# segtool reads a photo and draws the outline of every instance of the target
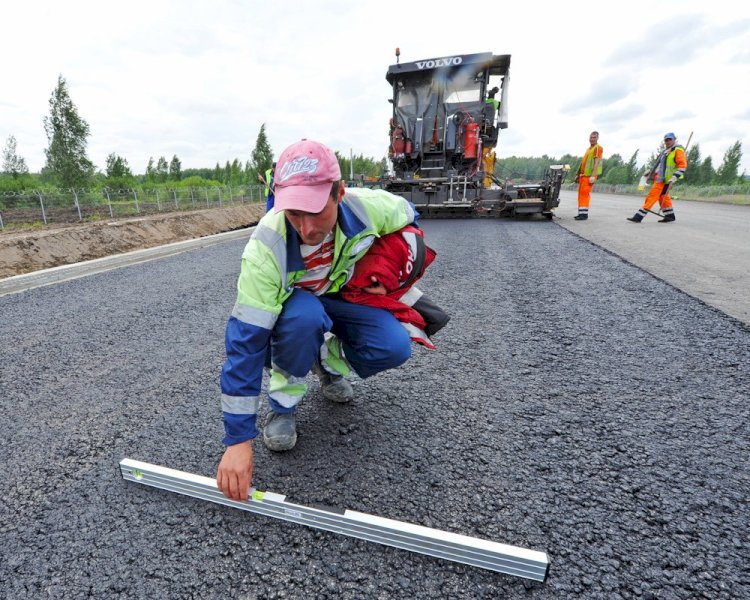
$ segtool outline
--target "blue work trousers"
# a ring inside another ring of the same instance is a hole
[[[365,378],[390,368],[396,367],[407,361],[411,355],[411,342],[408,332],[388,310],[346,302],[336,295],[318,296],[297,288],[286,301],[271,334],[270,350],[273,363],[281,370],[295,377],[304,377],[318,359],[325,332],[330,331],[341,340],[346,358],[357,375]],[[295,408],[285,409],[270,398],[272,409],[278,412],[290,412]]]

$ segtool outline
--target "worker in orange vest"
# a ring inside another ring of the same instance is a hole
[[[581,162],[575,181],[579,184],[578,195],[578,215],[574,217],[577,220],[587,220],[589,209],[591,191],[595,182],[602,173],[602,166],[603,148],[598,144],[599,134],[597,131],[592,131],[589,138],[590,146],[585,153]]]
[[[671,199],[668,191],[671,185],[684,177],[684,173],[687,167],[687,160],[684,147],[677,144],[675,134],[670,132],[664,135],[664,149],[658,156],[655,164],[646,174],[646,179],[654,182],[641,208],[633,216],[626,219],[639,224],[658,200],[664,217],[657,222],[661,223],[674,222],[676,219]]]

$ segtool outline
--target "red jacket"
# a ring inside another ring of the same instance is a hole
[[[443,326],[449,318],[441,311],[443,317],[440,324],[436,329],[434,319],[427,320],[418,310],[421,292],[411,286],[421,278],[427,268],[435,259],[437,253],[424,243],[422,231],[415,226],[408,226],[398,231],[379,238],[375,241],[365,256],[356,263],[352,278],[342,290],[342,297],[349,302],[387,309],[404,325],[413,340],[430,348],[435,349],[425,330],[432,323],[431,333]],[[388,290],[385,295],[369,293],[362,288],[373,286],[372,276]],[[437,308],[434,304],[429,303],[432,309]]]

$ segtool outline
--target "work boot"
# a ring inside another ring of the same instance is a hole
[[[295,413],[277,413],[272,411],[267,414],[263,429],[263,441],[268,449],[277,452],[286,451],[291,449],[295,446],[297,438]]]
[[[666,214],[668,215],[664,215],[664,217],[657,222],[661,223],[673,222],[676,220],[676,216],[673,214]]]
[[[637,213],[632,217],[628,217],[627,220],[636,223],[641,223],[643,219],[643,215],[639,213]]]
[[[347,403],[351,401],[353,397],[353,390],[351,385],[343,376],[331,374],[322,366],[320,362],[316,362],[313,366],[312,370],[318,377],[320,382],[322,395],[330,401],[338,403]]]
[[[579,214],[574,217],[575,220],[586,220],[588,219],[588,215],[586,214]]]

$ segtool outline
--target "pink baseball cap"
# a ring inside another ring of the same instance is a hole
[[[288,147],[282,152],[277,162],[274,179],[274,210],[278,212],[285,209],[298,210],[311,213],[318,213],[323,210],[330,195],[332,183],[341,179],[341,173],[338,161],[333,151],[321,143],[311,140],[303,139]]]

